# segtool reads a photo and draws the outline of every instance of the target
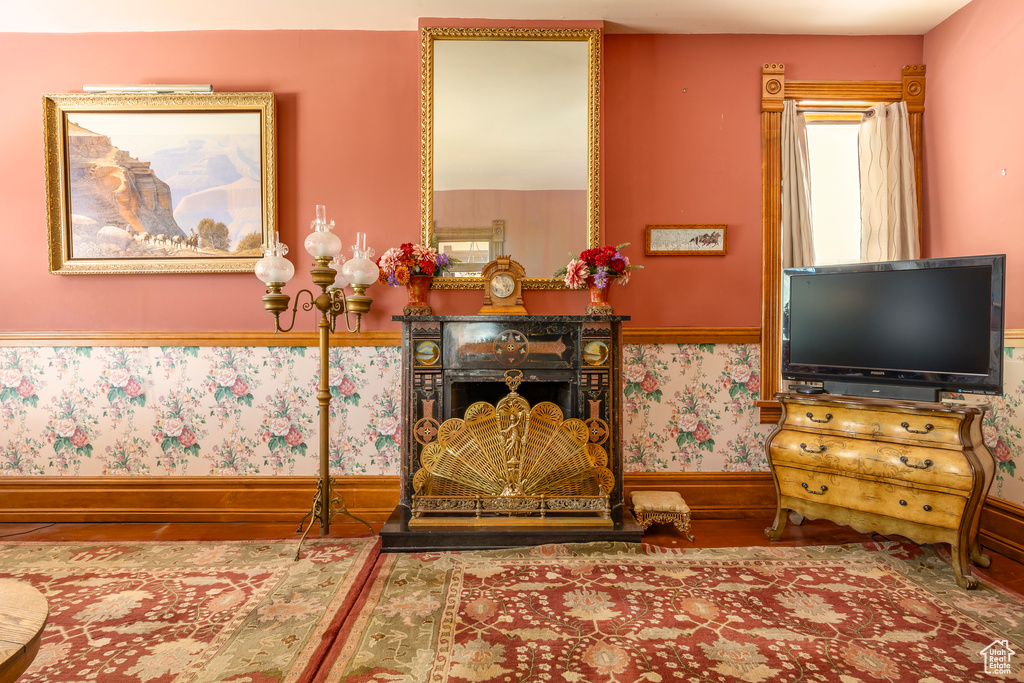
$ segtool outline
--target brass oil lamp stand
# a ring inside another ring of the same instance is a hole
[[[377,278],[378,268],[372,260],[373,250],[365,246],[365,233],[357,233],[357,243],[352,249],[354,256],[341,267],[341,274],[332,266],[345,260],[340,256],[341,240],[331,232],[335,222],[326,220],[324,206],[317,205],[317,217],[312,223],[312,232],[307,236],[304,246],[317,263],[310,271],[313,283],[321,292],[317,295],[305,288],[299,291],[291,308],[291,320],[287,327],[281,326],[281,314],[289,309],[290,296],[281,291],[294,274],[294,266],[285,257],[289,248],[278,241],[276,233],[268,246],[263,249],[265,256],[256,264],[255,275],[267,285],[267,292],[262,298],[265,309],[274,315],[276,333],[288,333],[293,329],[301,300],[303,311],[319,310],[318,334],[320,365],[319,387],[317,392],[319,427],[319,466],[316,490],[310,509],[301,519],[297,531],[301,531],[307,518],[309,523],[299,540],[295,560],[300,559],[301,546],[312,527],[314,521],[318,522],[321,536],[329,534],[331,518],[339,512],[365,525],[373,532],[371,525],[347,510],[343,497],[334,490],[336,483],[330,475],[329,449],[330,441],[329,409],[331,400],[329,384],[329,358],[330,334],[335,331],[338,317],[344,314],[345,327],[350,332],[359,333],[361,329],[361,316],[370,310],[372,300],[364,292]],[[355,294],[344,296],[344,287],[350,284]],[[349,313],[356,315],[354,328],[350,322]]]

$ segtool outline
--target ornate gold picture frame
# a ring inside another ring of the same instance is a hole
[[[49,256],[49,272],[61,274],[102,274],[252,272],[270,235],[276,230],[276,122],[274,93],[122,94],[51,94],[43,96]]]
[[[645,255],[655,255],[725,255],[727,251],[727,224],[689,224],[685,225],[646,225]]]
[[[550,276],[574,253],[600,245],[600,125],[602,29],[593,28],[482,28],[437,26],[421,28],[421,243],[430,245],[438,241],[437,230],[450,231],[484,225],[500,219],[504,224],[503,247],[497,253],[509,255],[527,268],[522,289],[566,289],[561,279]],[[432,289],[484,289],[480,268],[490,259],[464,260],[458,272],[433,279]]]

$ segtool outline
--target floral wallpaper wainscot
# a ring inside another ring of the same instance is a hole
[[[319,381],[318,350],[298,347],[0,347],[0,471],[3,475],[114,476],[170,476],[315,475],[317,470],[316,392]],[[624,466],[627,472],[743,472],[768,470],[762,445],[772,426],[759,424],[755,403],[760,389],[759,348],[756,344],[658,344],[625,346],[623,361]],[[331,405],[330,466],[333,474],[397,475],[402,433],[400,419],[400,350],[393,347],[346,347],[330,349],[328,382],[333,398]],[[1003,397],[971,397],[991,405],[983,424],[984,437],[998,464],[991,495],[1024,506],[1024,431],[1024,348],[1007,348]]]
[[[983,403],[989,406],[982,423],[983,437],[996,462],[994,480],[989,495],[1024,506],[1024,469],[1017,466],[1024,463],[1024,347],[1007,347],[1004,351],[1003,395],[999,397],[989,396],[965,396],[959,397],[971,403]]]
[[[285,347],[33,347],[0,349],[0,473],[6,475],[102,476],[107,475],[313,475],[317,473],[316,393],[320,375],[316,349]],[[397,474],[396,457],[400,431],[381,406],[398,395],[400,354],[398,348],[332,348],[329,367],[331,390],[331,462],[333,474]],[[381,438],[367,440],[366,425],[375,425]]]
[[[758,424],[758,414],[754,404],[760,390],[759,346],[743,344],[660,344],[656,345],[625,345],[623,361],[624,387],[624,467],[627,472],[681,472],[760,471],[769,469],[762,446],[772,426]]]

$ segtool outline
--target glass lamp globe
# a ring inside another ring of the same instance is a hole
[[[332,259],[342,251],[342,244],[340,238],[333,234],[334,221],[326,221],[326,210],[324,205],[316,205],[316,219],[311,224],[312,232],[306,237],[304,244],[306,251],[315,259],[325,258]]]
[[[278,234],[275,230],[267,246],[261,248],[265,256],[256,263],[254,270],[256,277],[268,285],[272,283],[285,284],[294,276],[294,265],[284,257],[288,252],[287,245],[279,241]]]
[[[282,256],[278,256],[268,255],[258,261],[255,267],[255,273],[258,278],[266,284],[276,283],[285,284],[294,276],[294,266],[290,261]]]
[[[341,290],[348,286],[349,281],[342,272],[343,266],[346,260],[345,255],[339,254],[334,258],[329,265],[337,272],[334,283],[328,287],[328,291]]]
[[[371,259],[375,252],[366,246],[366,233],[357,233],[357,243],[352,247],[353,257],[342,266],[342,274],[350,284],[368,287],[377,281],[379,274],[379,268]]]

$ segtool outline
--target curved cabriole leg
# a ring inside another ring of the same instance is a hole
[[[978,566],[985,568],[989,567],[991,563],[991,557],[988,555],[983,553],[980,545],[977,539],[972,543],[970,557],[973,563]]]
[[[968,562],[968,551],[960,544],[951,544],[952,564],[957,585],[962,588],[969,590],[977,587],[978,583],[977,579],[972,574],[970,566]]]
[[[780,540],[786,526],[789,510],[778,505],[775,519],[773,525],[765,529],[765,533],[770,540],[775,541]]]
[[[688,516],[684,518],[676,520],[674,524],[679,532],[686,536],[687,539],[692,542],[695,540],[690,531],[690,520]]]

